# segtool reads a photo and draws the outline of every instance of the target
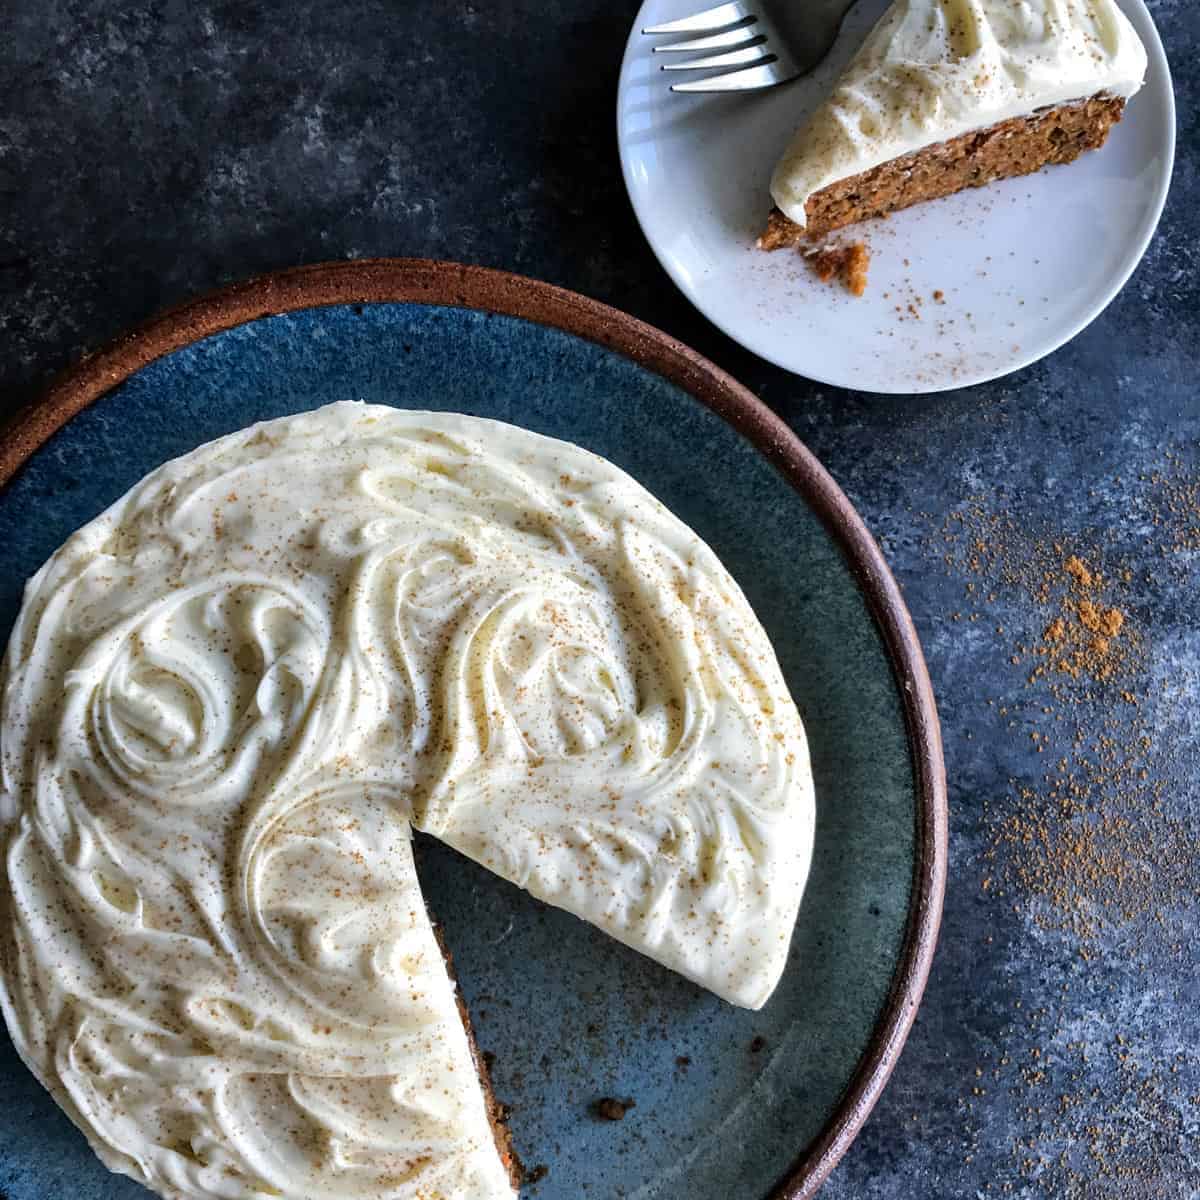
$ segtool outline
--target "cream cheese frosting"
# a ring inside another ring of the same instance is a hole
[[[804,731],[767,638],[737,585],[699,537],[617,467],[578,447],[480,418],[340,403],[238,432],[161,467],[67,541],[30,582],[6,658],[0,733],[5,843],[3,1010],[18,1051],[107,1162],[172,1199],[278,1196],[320,1200],[492,1200],[514,1194],[496,1150],[455,997],[420,896],[410,849],[410,823],[738,1005],[763,1005],[782,973],[811,855],[814,808]]]
[[[1147,55],[1135,29],[1114,0],[895,0],[852,60],[828,98],[799,129],[777,165],[771,183],[772,198],[785,216],[800,226],[807,225],[805,207],[809,198],[829,185],[924,148],[1032,112],[1101,94],[1126,100],[1143,85]]]

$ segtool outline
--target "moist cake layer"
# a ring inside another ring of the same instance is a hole
[[[1017,118],[898,158],[862,174],[838,181],[810,197],[806,204],[806,225],[798,225],[775,208],[758,243],[767,251],[797,244],[863,220],[881,216],[971,187],[981,187],[998,180],[1032,173],[1047,165],[1070,163],[1085,151],[1102,147],[1112,126],[1120,120],[1125,101],[1101,95],[1080,103],[1066,105],[1026,118]]]
[[[1143,84],[1147,55],[1132,25],[1113,0],[895,0],[833,86],[828,97],[799,128],[775,169],[770,188],[777,209],[797,226],[807,224],[809,199],[838,183],[925,149],[1099,95],[1125,101]]]

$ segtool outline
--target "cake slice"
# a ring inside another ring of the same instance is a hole
[[[895,0],[844,72],[829,97],[797,132],[774,171],[770,190],[776,206],[758,243],[767,251],[799,243],[851,224],[1001,179],[1032,173],[1047,165],[1071,162],[1085,151],[1102,146],[1128,100],[1143,85],[1147,54],[1131,23],[1111,0]]]

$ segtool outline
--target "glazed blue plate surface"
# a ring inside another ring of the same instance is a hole
[[[552,327],[466,309],[403,303],[319,307],[262,319],[205,338],[152,362],[75,417],[43,445],[0,496],[0,543],[5,551],[0,617],[5,638],[18,611],[24,582],[69,534],[163,461],[253,422],[345,399],[488,416],[581,444],[625,468],[695,529],[716,551],[742,586],[772,638],[810,738],[818,801],[816,851],[786,973],[774,997],[759,1014],[735,1009],[571,917],[538,902],[428,839],[420,840],[420,868],[430,908],[443,924],[482,1049],[495,1052],[494,1090],[511,1108],[516,1147],[528,1168],[545,1163],[550,1173],[523,1193],[539,1199],[762,1200],[834,1114],[885,1006],[903,952],[914,876],[918,800],[903,704],[887,653],[859,586],[834,541],[800,493],[733,427],[673,383],[623,355]],[[0,1034],[0,1195],[8,1200],[134,1200],[150,1193],[105,1169]],[[589,1108],[607,1095],[637,1102],[620,1123],[598,1121]]]

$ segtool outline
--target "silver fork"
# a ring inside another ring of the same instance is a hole
[[[778,0],[772,5],[766,0],[734,0],[672,22],[642,29],[645,35],[683,35],[683,40],[654,46],[654,53],[668,55],[705,51],[721,51],[686,61],[663,63],[663,71],[688,71],[737,68],[718,75],[672,85],[673,92],[727,92],[769,88],[811,72],[830,51],[847,13],[858,0]]]

